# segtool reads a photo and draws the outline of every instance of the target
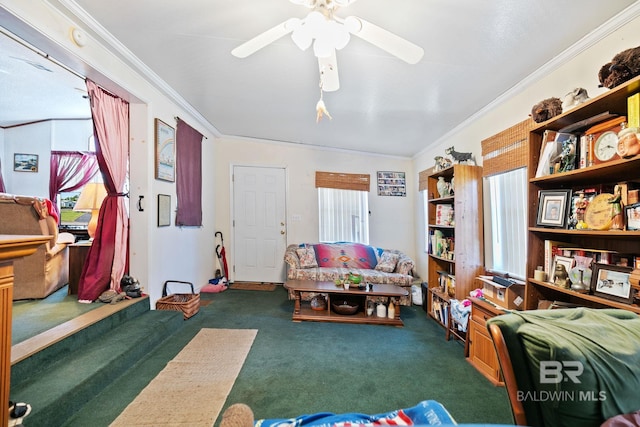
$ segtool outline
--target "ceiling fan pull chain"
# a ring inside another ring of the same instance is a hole
[[[317,104],[316,107],[316,120],[317,124],[322,119],[323,115],[326,115],[332,121],[332,117],[328,111],[325,104],[323,100],[323,88],[322,73],[321,71],[321,76],[319,84],[320,90],[320,99]]]

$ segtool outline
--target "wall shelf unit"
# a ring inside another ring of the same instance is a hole
[[[428,248],[428,281],[429,292],[427,314],[448,330],[447,337],[456,332],[450,330],[450,322],[445,324],[434,309],[436,303],[448,305],[451,298],[462,300],[468,296],[474,285],[475,277],[483,270],[483,227],[482,204],[482,168],[474,165],[456,164],[450,167],[439,171],[430,170],[427,179],[427,233],[429,237]],[[453,195],[441,197],[437,187],[441,177],[448,183],[454,181]],[[440,287],[443,273],[455,278],[455,289],[450,297],[446,289]],[[447,210],[441,206],[451,206],[453,210],[453,224],[443,223],[438,214]],[[446,242],[442,247],[436,240],[436,236],[441,236]]]
[[[627,97],[640,92],[640,76],[582,104],[533,128],[529,134],[529,141],[528,221],[527,279],[524,309],[536,309],[541,300],[556,301],[597,308],[613,307],[640,313],[640,305],[636,302],[628,304],[594,295],[590,292],[582,293],[559,287],[550,282],[532,279],[536,267],[544,264],[545,240],[561,241],[575,248],[611,251],[630,256],[629,265],[633,267],[633,256],[640,256],[640,231],[549,228],[537,226],[537,217],[539,205],[538,191],[543,190],[570,189],[574,191],[590,187],[608,188],[623,182],[640,187],[640,156],[629,159],[618,159],[580,169],[535,178],[545,129],[557,131],[571,125],[577,134],[583,133],[590,125],[586,124],[589,118],[605,113],[627,116]]]

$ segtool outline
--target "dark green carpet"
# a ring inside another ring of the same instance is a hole
[[[236,402],[249,403],[257,418],[281,418],[322,411],[376,413],[412,406],[422,400],[433,399],[442,403],[459,423],[512,423],[506,390],[493,386],[464,359],[462,344],[444,341],[444,331],[426,317],[421,307],[403,307],[401,312],[406,327],[310,322],[295,323],[291,321],[293,302],[287,300],[285,290],[279,286],[274,292],[228,290],[219,294],[202,294],[200,298],[214,300],[162,343],[120,376],[64,425],[71,426],[107,426],[138,393],[181,349],[202,328],[250,328],[259,330],[257,337],[223,409]],[[189,399],[189,395],[176,397],[176,406],[183,399]],[[171,408],[150,408],[150,410],[171,410]]]
[[[12,345],[21,342],[55,326],[59,325],[80,315],[99,307],[101,304],[89,304],[79,303],[76,295],[67,295],[69,287],[65,286],[44,299],[36,300],[29,300],[13,301],[12,312]]]

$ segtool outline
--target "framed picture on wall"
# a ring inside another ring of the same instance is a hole
[[[158,227],[163,227],[171,225],[171,196],[163,194],[158,194],[158,214],[157,223]]]
[[[377,178],[378,196],[406,196],[406,179],[405,172],[383,171],[377,171]]]
[[[14,153],[14,165],[13,170],[20,172],[38,172],[38,158],[39,158],[37,154],[32,154]]]
[[[157,118],[155,120],[155,178],[161,180],[175,182],[175,157],[175,129]]]

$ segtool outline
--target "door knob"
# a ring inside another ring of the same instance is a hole
[[[283,230],[282,229],[280,233],[282,234],[280,235],[283,235],[285,234],[285,231]]]

